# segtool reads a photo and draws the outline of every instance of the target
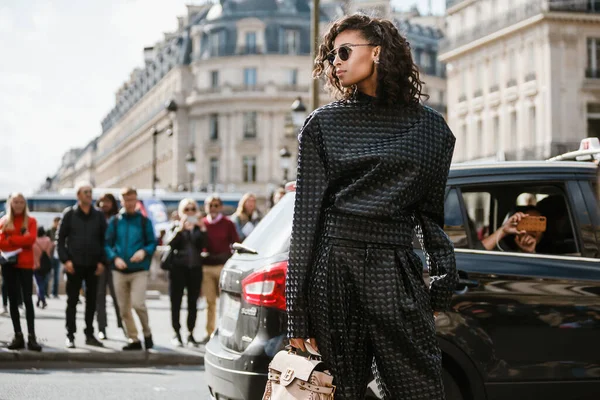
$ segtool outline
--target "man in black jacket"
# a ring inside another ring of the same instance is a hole
[[[74,337],[76,330],[76,308],[79,298],[79,293],[84,279],[86,284],[86,306],[85,315],[86,327],[85,332],[87,345],[103,347],[102,343],[95,338],[93,324],[96,302],[97,276],[103,272],[106,264],[106,258],[104,250],[104,238],[107,225],[103,214],[92,206],[92,186],[88,183],[81,183],[76,186],[78,202],[75,206],[65,209],[57,234],[57,244],[59,257],[67,274],[67,281],[66,290],[67,294],[66,325],[67,333],[66,348],[75,348]]]

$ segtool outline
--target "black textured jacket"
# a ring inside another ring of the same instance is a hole
[[[107,261],[104,249],[105,237],[105,233],[107,226],[106,220],[103,213],[91,206],[90,213],[86,214],[76,205],[65,209],[57,233],[57,247],[59,258],[63,264],[70,260],[75,266],[95,266],[100,262],[107,266]]]
[[[202,259],[201,254],[203,249],[207,247],[207,233],[200,230],[196,225],[193,230],[189,231],[184,229],[177,231],[169,243],[172,250],[176,250],[177,254],[174,258],[174,263],[176,267],[202,267]]]
[[[421,240],[426,254],[430,277],[430,300],[433,311],[447,310],[457,279],[453,245],[443,230],[445,188],[453,151],[455,139],[442,116],[431,108],[423,106],[411,111],[397,107],[377,106],[373,98],[359,92],[352,100],[334,102],[315,111],[308,117],[300,134],[295,207],[286,288],[288,323],[288,337],[309,337],[306,309],[307,277],[310,273],[317,245],[322,233],[324,215],[330,213],[387,221],[411,221]],[[364,241],[377,242],[377,238],[363,237]]]

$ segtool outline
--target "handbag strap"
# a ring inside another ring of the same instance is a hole
[[[313,392],[322,394],[327,395],[333,395],[335,391],[336,387],[334,386],[321,386],[313,385],[300,379],[298,385],[305,390],[309,390]],[[268,377],[269,380],[274,382],[278,384],[280,383],[280,374],[269,372]]]

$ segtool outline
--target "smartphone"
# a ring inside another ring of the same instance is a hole
[[[518,223],[517,228],[519,231],[536,232],[545,232],[546,228],[546,217],[540,216],[526,216]]]
[[[186,219],[186,221],[194,225],[196,225],[198,222],[198,217],[196,216],[187,216]]]

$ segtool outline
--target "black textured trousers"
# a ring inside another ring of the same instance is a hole
[[[67,295],[66,324],[67,336],[72,338],[76,331],[76,309],[79,298],[79,292],[82,287],[82,282],[85,281],[85,317],[86,327],[84,332],[87,337],[93,336],[94,332],[93,322],[96,309],[97,285],[96,266],[84,266],[74,265],[75,274],[67,274],[67,278],[66,291]]]
[[[371,368],[384,398],[396,400],[407,399],[437,400],[444,399],[441,365],[441,353],[435,337],[435,325],[427,287],[423,281],[421,261],[411,248],[360,242],[324,237],[320,243],[308,283],[308,311],[311,329],[324,360],[330,366],[337,388],[335,398],[347,400],[364,399]]]
[[[180,312],[184,289],[187,288],[187,327],[189,334],[193,334],[197,317],[197,301],[199,297],[201,285],[203,277],[203,271],[201,266],[191,267],[180,267],[174,266],[169,273],[172,326],[175,332],[179,332],[181,327],[180,322]]]
[[[21,298],[25,306],[28,334],[35,335],[35,328],[34,321],[35,317],[32,297],[33,269],[18,268],[15,266],[4,266],[2,270],[3,281],[8,294],[10,313],[14,331],[16,333],[22,333],[19,310]]]

